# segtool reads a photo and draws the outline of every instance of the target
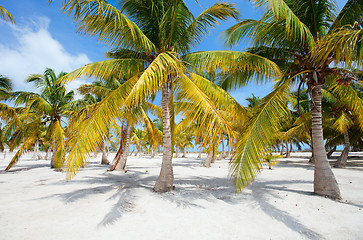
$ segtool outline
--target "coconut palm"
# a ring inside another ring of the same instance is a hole
[[[21,91],[15,93],[15,105],[25,105],[27,109],[24,118],[31,119],[26,121],[28,127],[21,127],[22,135],[22,145],[9,164],[6,170],[9,170],[19,159],[28,146],[38,140],[38,134],[31,134],[34,133],[38,133],[41,125],[47,125],[47,135],[49,139],[51,139],[53,154],[51,160],[51,167],[59,169],[63,164],[65,152],[65,131],[62,125],[62,118],[70,115],[73,104],[72,99],[73,101],[74,91],[67,92],[64,84],[58,82],[58,79],[67,74],[63,72],[57,75],[55,73],[52,69],[47,68],[43,74],[33,74],[28,77],[26,81],[29,83],[33,83],[40,91],[40,93],[28,92]]]
[[[102,134],[106,127],[103,123],[110,123],[126,109],[131,109],[161,91],[162,100],[161,102],[163,118],[163,156],[160,174],[155,184],[155,191],[164,192],[173,190],[172,147],[172,133],[174,110],[173,97],[196,103],[192,107],[197,106],[194,117],[205,124],[209,133],[213,133],[213,137],[217,137],[221,131],[231,134],[230,126],[217,109],[222,105],[231,105],[234,101],[227,93],[206,79],[195,73],[206,68],[214,68],[218,65],[223,73],[241,72],[244,77],[256,76],[256,79],[263,79],[267,76],[275,75],[280,72],[274,63],[253,54],[225,51],[191,53],[191,49],[198,44],[201,40],[220,20],[224,20],[229,17],[237,17],[237,13],[233,5],[224,3],[218,3],[205,10],[196,18],[182,0],[176,0],[158,1],[154,0],[138,1],[120,1],[121,11],[103,0],[85,1],[68,0],[64,2],[64,10],[73,15],[79,26],[78,31],[95,36],[115,49],[110,55],[117,55],[117,59],[108,60],[87,65],[67,75],[62,81],[68,81],[83,76],[107,78],[109,76],[120,78],[125,77],[128,81],[102,101],[93,116],[79,126],[77,135],[73,135],[70,144],[70,152],[67,159],[67,167],[70,177],[87,161],[86,153],[91,150],[97,135]],[[250,60],[248,64],[244,60]],[[189,107],[185,104],[184,109]]]
[[[251,41],[252,47],[249,51],[266,57],[276,62],[283,71],[284,76],[276,85],[272,93],[263,99],[263,106],[259,114],[250,125],[239,145],[239,151],[235,156],[232,171],[236,184],[241,188],[252,180],[261,167],[262,156],[268,149],[271,144],[270,140],[279,129],[279,123],[273,123],[280,118],[286,118],[288,114],[287,106],[284,102],[284,97],[292,83],[297,83],[299,90],[306,83],[312,103],[312,131],[313,153],[315,159],[314,192],[319,195],[324,195],[334,198],[340,198],[339,188],[329,164],[325,152],[322,127],[321,92],[321,87],[328,77],[334,77],[341,85],[346,84],[355,79],[355,69],[362,66],[363,48],[362,36],[363,2],[359,0],[349,0],[337,16],[335,1],[281,0],[255,0],[256,5],[265,8],[266,12],[260,20],[244,20],[232,27],[226,32],[228,44],[233,45],[245,36]],[[340,89],[338,94],[351,99],[352,110],[363,112],[362,104],[347,87],[344,89]]]

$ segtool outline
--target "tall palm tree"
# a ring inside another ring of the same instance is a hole
[[[312,131],[313,153],[315,161],[314,186],[314,192],[319,195],[323,195],[338,199],[341,197],[338,185],[326,157],[322,127],[321,88],[328,77],[335,78],[341,86],[337,94],[350,98],[352,108],[358,113],[363,111],[362,104],[350,89],[349,82],[355,79],[356,69],[362,67],[363,47],[362,37],[363,33],[363,2],[359,0],[349,0],[338,15],[335,1],[325,0],[321,1],[299,0],[254,0],[255,4],[264,8],[266,12],[260,20],[243,20],[231,28],[226,32],[228,44],[233,45],[246,36],[251,42],[252,46],[250,52],[264,56],[276,62],[284,73],[283,77],[276,85],[273,92],[263,99],[263,106],[259,114],[250,125],[239,145],[239,151],[235,156],[232,170],[236,184],[241,188],[252,180],[261,167],[261,154],[267,151],[271,144],[270,137],[281,128],[276,119],[288,117],[288,110],[284,98],[291,84],[296,83],[301,87],[306,83],[312,102]]]
[[[51,140],[53,152],[51,160],[51,168],[55,168],[59,169],[63,163],[65,155],[65,142],[66,138],[65,131],[62,125],[62,118],[70,115],[72,111],[74,91],[67,92],[64,84],[58,82],[58,79],[67,74],[63,72],[57,75],[55,73],[52,69],[47,68],[43,74],[33,74],[28,77],[26,81],[29,83],[33,83],[40,91],[40,93],[28,92],[23,91],[14,93],[15,95],[15,105],[25,105],[27,109],[26,118],[31,119],[29,123],[27,128],[23,127],[21,128],[24,133],[22,139],[23,143],[19,150],[9,164],[6,170],[9,170],[19,159],[28,146],[38,139],[38,134],[32,134],[32,132],[37,132],[41,125],[47,125],[47,135]]]
[[[207,67],[212,68],[218,66],[225,72],[242,72],[245,77],[253,75],[261,79],[265,77],[278,74],[279,70],[276,65],[266,59],[253,54],[228,51],[205,52],[191,53],[191,49],[198,44],[211,28],[217,25],[219,20],[224,20],[230,17],[238,17],[237,12],[233,5],[225,3],[218,3],[203,11],[199,16],[195,17],[182,0],[171,0],[161,1],[157,0],[135,1],[124,0],[120,2],[121,11],[103,0],[83,1],[70,0],[64,2],[64,10],[72,13],[79,24],[79,31],[95,36],[115,49],[112,53],[118,55],[117,59],[103,61],[87,65],[67,75],[63,80],[68,81],[83,76],[100,77],[104,78],[111,75],[118,78],[127,77],[128,81],[102,101],[98,109],[89,120],[83,122],[88,126],[80,126],[78,135],[72,137],[76,140],[70,142],[71,147],[67,162],[67,169],[71,176],[87,160],[85,155],[92,145],[96,135],[101,134],[105,127],[101,122],[111,122],[120,113],[120,109],[131,109],[160,91],[162,98],[161,102],[163,118],[163,155],[161,171],[154,188],[156,192],[164,192],[172,190],[174,178],[172,164],[172,133],[174,113],[173,106],[174,97],[194,102],[196,107],[194,118],[198,119],[207,126],[208,131],[215,139],[221,131],[231,134],[230,126],[217,109],[217,106],[231,106],[234,102],[230,95],[208,80],[197,73]],[[251,59],[249,63],[243,60]],[[188,105],[183,106],[187,109]]]

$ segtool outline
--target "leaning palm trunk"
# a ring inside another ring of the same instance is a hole
[[[203,148],[201,144],[200,146],[200,150],[198,155],[197,158],[201,158]]]
[[[102,137],[102,142],[101,149],[102,153],[101,164],[108,165],[109,163],[108,159],[107,158],[107,154],[106,150],[105,141],[106,141],[104,137]]]
[[[334,167],[339,168],[345,168],[347,159],[348,157],[350,145],[349,135],[347,130],[345,130],[343,134],[344,136],[344,141],[345,147],[341,154],[337,160],[334,166]]]
[[[336,150],[336,146],[334,146],[327,154],[327,158],[330,159],[332,155]]]
[[[167,192],[173,190],[173,183],[174,179],[172,163],[172,141],[170,121],[170,110],[169,106],[170,98],[170,92],[169,87],[167,83],[163,83],[162,90],[162,101],[163,123],[163,152],[162,165],[161,169],[160,174],[155,184],[154,189],[157,192]]]
[[[48,158],[49,160],[49,158],[51,154],[51,146],[48,147],[45,157],[43,158],[47,160]]]
[[[286,158],[290,158],[291,154],[290,155],[290,150],[288,141],[286,141]]]
[[[113,161],[113,163],[110,169],[110,171],[117,170],[125,170],[125,166],[126,166],[129,149],[129,142],[131,131],[131,126],[130,124],[126,124],[126,126],[123,130],[122,139],[121,137],[120,145],[119,149]]]
[[[212,141],[212,136],[210,136],[210,142],[209,146],[208,153],[207,157],[203,163],[203,166],[208,168],[211,167],[211,163],[212,163],[214,157],[213,154],[214,156],[213,150],[214,152],[214,147]]]
[[[325,150],[324,144],[322,124],[322,117],[321,106],[322,104],[321,85],[317,85],[312,87],[312,126],[313,152],[315,162],[314,181],[314,192],[319,195],[327,196],[334,199],[341,199],[340,191],[337,182],[329,164]]]
[[[283,156],[284,145],[284,141],[281,141],[281,148],[280,155]]]
[[[223,134],[221,138],[222,138],[221,144],[222,142],[222,153],[220,155],[219,160],[224,159],[226,154],[225,152],[225,148],[224,137]]]

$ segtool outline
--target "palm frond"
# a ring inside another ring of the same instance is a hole
[[[245,52],[225,51],[207,51],[205,52],[198,52],[186,55],[184,59],[191,67],[194,70],[198,73],[202,72],[213,73],[229,76],[224,84],[222,84],[223,88],[229,90],[235,89],[245,85],[251,80],[259,83],[263,83],[269,81],[269,79],[281,76],[280,68],[273,62],[267,59],[257,55]]]
[[[12,15],[4,8],[0,6],[0,19],[5,21],[9,21],[14,24],[15,23],[15,19],[14,19],[13,15]]]
[[[23,143],[18,150],[8,165],[5,170],[6,171],[10,170],[13,165],[15,164],[31,145],[34,141],[36,137],[32,135],[30,135]]]
[[[336,81],[331,81],[331,85],[329,89],[333,94],[339,98],[340,104],[345,105],[349,111],[351,111],[359,125],[360,128],[363,132],[363,101],[361,97],[360,99],[359,93],[351,86],[353,85],[342,85],[340,84]]]
[[[213,28],[219,24],[218,20],[225,20],[230,17],[237,19],[238,17],[238,13],[233,4],[225,3],[216,3],[210,7],[205,10],[191,22],[186,31],[188,34],[187,38],[190,38],[191,45],[196,45],[200,43],[201,39],[209,33],[209,29]]]
[[[340,116],[337,118],[332,126],[332,128],[336,130],[341,133],[344,133],[345,130],[346,132],[353,123],[352,119],[343,112],[341,112]]]
[[[181,107],[187,112],[192,112],[193,116],[192,118],[198,122],[206,127],[207,134],[213,135],[214,140],[218,137],[220,132],[226,132],[228,136],[233,136],[232,128],[229,123],[221,114],[215,105],[212,101],[203,91],[206,87],[199,88],[197,84],[190,78],[185,75],[181,75],[178,80],[178,84],[183,91],[179,91],[178,97],[192,102],[192,105],[188,104]],[[199,79],[199,85],[206,84],[206,82],[211,83],[203,79]],[[196,78],[199,76],[195,75],[192,77]],[[192,109],[188,109],[188,107],[192,107]]]
[[[135,72],[139,72],[143,67],[144,61],[137,59],[117,59],[115,60],[107,60],[99,62],[88,64],[78,69],[73,71],[62,77],[58,81],[62,82],[67,83],[75,79],[82,77],[89,77],[105,79],[112,78],[120,78],[118,79],[126,78],[130,78],[134,76]]]
[[[312,34],[308,27],[296,16],[294,12],[284,0],[255,0],[258,6],[266,6],[271,12],[274,18],[278,21],[283,21],[285,24],[285,31],[287,35],[290,39],[296,39],[296,41],[300,41],[300,45],[312,47],[314,44],[314,39]]]
[[[55,167],[56,169],[60,169],[63,165],[65,157],[66,147],[66,139],[65,132],[61,125],[60,120],[59,122],[58,120],[53,123],[53,126],[51,126],[52,130],[52,143],[56,145],[55,150]]]
[[[332,56],[336,64],[341,64],[348,68],[361,68],[363,65],[363,30],[358,28],[358,29],[354,26],[346,26],[330,34],[322,41],[320,43],[315,50],[313,55],[318,61],[322,62]]]
[[[354,25],[355,23],[356,22],[363,26],[363,2],[360,0],[348,0],[339,14],[335,20],[331,27],[331,31],[333,31],[346,25]]]
[[[276,85],[275,83],[274,91],[263,98],[260,108],[257,114],[253,116],[244,132],[243,132],[238,144],[237,149],[233,157],[230,169],[230,173],[236,186],[237,190],[241,190],[249,183],[254,180],[255,176],[263,166],[264,156],[269,153],[269,151],[281,129],[281,119],[288,119],[289,115],[289,112],[287,108],[286,97],[287,96],[290,82],[280,80]]]

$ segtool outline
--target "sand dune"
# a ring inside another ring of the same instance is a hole
[[[147,156],[128,158],[127,173],[119,172],[107,172],[108,167],[99,165],[100,157],[92,159],[87,167],[79,172],[72,181],[67,182],[65,173],[55,171],[49,168],[49,161],[30,160],[30,152],[9,172],[0,171],[0,239],[88,239],[249,239],[363,239],[363,154],[357,154],[346,169],[333,169],[341,189],[343,200],[337,201],[313,195],[313,166],[307,163],[308,153],[294,153],[290,159],[282,159],[272,170],[264,169],[257,179],[240,194],[236,194],[228,175],[228,160],[217,161],[210,169],[202,167],[202,159],[198,159],[192,153],[186,158],[174,158],[175,191],[164,194],[155,193],[151,190],[160,170],[161,156],[153,159]],[[3,170],[12,157],[9,153],[5,159],[0,155],[0,166]]]

